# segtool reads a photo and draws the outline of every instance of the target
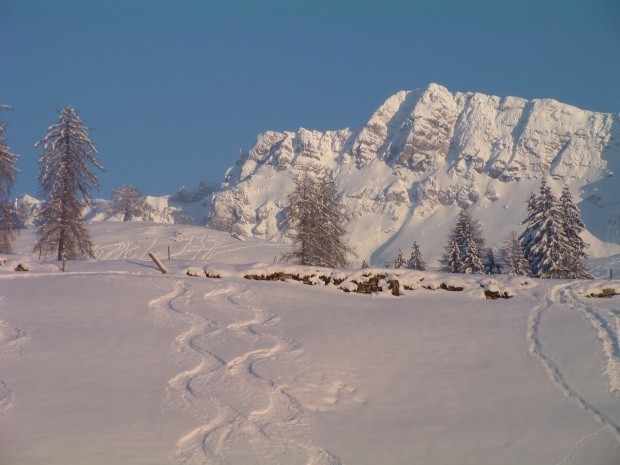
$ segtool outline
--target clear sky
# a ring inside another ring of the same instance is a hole
[[[514,95],[526,98],[553,98],[589,110],[620,113],[620,0],[494,0],[490,1],[446,0],[424,1],[408,0],[226,0],[218,1],[148,0],[52,0],[46,1],[0,0],[0,101],[15,108],[0,115],[8,123],[7,134],[11,149],[20,155],[18,181],[13,194],[36,194],[39,150],[32,146],[57,119],[59,108],[73,104],[88,127],[106,172],[101,174],[102,190],[93,195],[107,197],[112,188],[129,182],[147,194],[173,193],[181,186],[194,187],[202,178],[220,182],[227,167],[234,163],[240,148],[250,149],[257,134],[265,130],[334,129],[362,125],[385,99],[399,90],[420,88],[434,81],[453,91],[474,91],[503,96]]]

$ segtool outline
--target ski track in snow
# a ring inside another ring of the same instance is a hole
[[[603,340],[603,345],[607,343],[613,350],[614,342],[617,349],[617,338],[612,337],[604,328],[610,329],[592,315],[598,315],[593,308],[580,303],[573,295],[573,289],[578,283],[556,285],[552,287],[545,301],[535,306],[529,316],[528,323],[527,337],[529,345],[529,351],[543,366],[552,383],[560,390],[565,398],[575,404],[584,411],[595,418],[602,427],[596,431],[582,438],[573,445],[564,459],[558,465],[567,463],[574,455],[578,447],[605,430],[610,430],[618,443],[620,444],[620,426],[577,393],[577,391],[569,386],[564,375],[550,357],[543,352],[540,340],[540,333],[539,329],[542,315],[545,310],[556,304],[566,304],[575,305],[579,311],[585,315],[589,323],[597,329],[598,337]],[[601,324],[601,330],[596,324]]]
[[[613,327],[618,325],[618,317],[614,315],[609,317],[615,321],[609,321],[601,311],[601,309],[593,305],[588,305],[578,298],[574,290],[574,285],[560,289],[559,298],[560,302],[578,310],[585,318],[591,327],[595,329],[598,338],[602,345],[604,354],[606,358],[605,373],[608,379],[609,391],[611,395],[620,395],[620,349],[617,330]],[[595,302],[595,298],[590,298],[589,301]]]
[[[162,254],[167,252],[167,246],[170,245],[170,258],[177,258],[208,261],[224,254],[234,254],[235,252],[255,248],[273,247],[280,248],[281,244],[262,244],[238,242],[232,243],[224,243],[220,234],[205,230],[205,232],[179,233],[170,238],[155,237],[130,240],[120,240],[110,244],[94,244],[94,255],[100,260],[149,260],[148,256],[149,252]]]
[[[174,355],[177,362],[188,368],[169,380],[163,406],[188,412],[204,423],[179,440],[172,459],[181,464],[218,464],[247,463],[248,457],[252,457],[252,463],[270,464],[341,465],[341,460],[309,440],[309,420],[300,402],[275,380],[262,376],[256,367],[263,362],[296,361],[301,355],[301,348],[299,344],[279,334],[268,331],[279,323],[279,317],[252,304],[251,289],[246,284],[234,283],[207,292],[202,298],[216,305],[223,318],[233,318],[230,322],[222,321],[218,323],[191,312],[190,307],[195,301],[195,293],[189,285],[181,281],[175,281],[173,291],[149,303],[157,320],[183,329],[174,342]],[[226,348],[220,346],[220,354],[216,348],[224,342],[230,343]]]
[[[606,425],[589,434],[582,438],[573,445],[563,460],[557,463],[557,465],[564,465],[570,462],[574,456],[579,447],[586,443],[597,436],[603,431],[608,429],[610,427]]]
[[[22,329],[6,321],[0,320],[0,358],[11,360],[21,355],[20,349],[20,345],[26,340],[27,336],[26,332]],[[12,390],[5,382],[0,379],[0,414],[4,413],[14,406],[15,400],[15,396]],[[0,305],[4,298],[0,296]]]

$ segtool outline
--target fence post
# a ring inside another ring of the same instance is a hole
[[[163,274],[164,274],[168,271],[167,270],[165,267],[157,257],[151,252],[148,253],[149,256],[154,262],[157,266],[161,272]]]

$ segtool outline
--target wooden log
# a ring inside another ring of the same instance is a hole
[[[163,274],[164,274],[168,271],[167,270],[160,260],[151,252],[148,253],[149,256],[157,266],[161,272]]]

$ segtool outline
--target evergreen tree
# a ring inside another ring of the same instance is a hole
[[[525,221],[526,228],[520,237],[521,243],[529,263],[530,272],[533,277],[557,279],[565,278],[569,276],[567,268],[567,256],[571,254],[569,241],[557,200],[543,179],[540,189],[540,195],[536,197],[532,196],[528,205],[528,217]]]
[[[423,258],[418,245],[414,240],[412,248],[411,254],[406,266],[408,269],[421,270],[426,270],[426,264]]]
[[[366,260],[364,260],[361,266],[362,269],[370,268],[370,266]]]
[[[484,256],[484,270],[486,274],[501,274],[501,266],[496,259],[495,254],[492,248],[486,248]]]
[[[308,265],[315,264],[316,258],[312,252],[317,248],[316,239],[318,229],[315,219],[318,214],[318,210],[314,201],[312,180],[306,171],[303,175],[295,180],[295,189],[288,197],[289,209],[285,221],[285,226],[288,233],[292,236],[293,246],[293,250],[285,256],[289,260],[293,260],[302,265]]]
[[[529,268],[530,258],[530,253],[529,249],[524,246],[526,243],[530,243],[531,239],[532,232],[532,227],[535,222],[534,218],[538,213],[538,197],[532,191],[531,193],[528,202],[527,210],[528,214],[527,218],[521,223],[525,225],[525,231],[520,235],[519,239],[521,243],[521,247],[524,252]],[[541,185],[541,190],[545,183],[544,179]]]
[[[573,202],[568,186],[564,186],[559,201],[559,209],[563,226],[568,242],[568,251],[564,259],[564,269],[567,271],[566,278],[575,279],[587,279],[592,278],[581,260],[589,257],[585,251],[588,245],[580,236],[585,227],[578,208]]]
[[[442,270],[455,273],[484,273],[483,255],[485,248],[480,223],[472,218],[467,212],[461,210],[456,224],[450,234],[448,244],[445,248],[446,252],[439,258],[442,265]],[[458,250],[459,256],[458,261],[453,255]]]
[[[403,253],[401,249],[399,249],[399,252],[394,262],[394,267],[395,269],[400,268],[405,268],[406,266],[406,261],[404,257]]]
[[[60,111],[59,119],[57,123],[49,127],[46,136],[34,146],[43,146],[43,153],[38,161],[41,168],[39,175],[40,190],[46,199],[40,215],[42,223],[38,232],[38,241],[34,250],[39,249],[46,254],[57,251],[57,260],[71,260],[94,257],[90,236],[82,218],[82,202],[91,206],[90,189],[101,184],[89,165],[104,170],[95,157],[96,150],[89,137],[87,129],[73,107],[67,106]]]
[[[293,250],[285,257],[296,261],[300,264],[339,268],[348,266],[348,256],[355,255],[345,240],[346,232],[342,226],[346,219],[342,210],[341,201],[341,196],[336,187],[333,178],[325,173],[319,174],[317,180],[307,172],[296,180],[296,188],[289,196],[289,209],[284,223],[286,228],[293,240]]]
[[[106,213],[109,215],[123,214],[123,221],[130,221],[134,218],[147,218],[152,209],[147,203],[144,196],[137,187],[128,184],[112,189],[112,197],[106,209]]]
[[[12,249],[12,244],[18,224],[18,217],[16,209],[10,200],[10,193],[15,181],[15,175],[17,171],[15,167],[17,156],[10,151],[5,134],[6,125],[0,120],[0,253],[11,253]],[[9,109],[8,105],[0,105],[0,109]]]
[[[445,257],[445,261],[442,268],[443,271],[447,271],[453,273],[460,273],[464,272],[464,266],[461,260],[461,252],[457,240],[452,239],[450,243],[449,250],[448,254]]]
[[[499,252],[500,260],[508,274],[515,275],[530,276],[529,266],[519,239],[516,232],[512,231],[505,240],[502,245]]]
[[[484,273],[484,265],[482,257],[483,251],[479,250],[477,243],[472,234],[465,235],[464,245],[465,244],[464,250],[461,251],[462,255],[461,259],[463,263],[465,274],[477,274]]]
[[[332,175],[325,171],[319,175],[316,185],[315,192],[319,209],[319,216],[317,219],[319,238],[320,251],[321,258],[319,262],[320,265],[333,268],[346,268],[349,264],[349,257],[355,257],[355,253],[350,247],[346,239],[347,233],[343,226],[347,219],[342,204],[342,196],[338,190],[334,179]]]

